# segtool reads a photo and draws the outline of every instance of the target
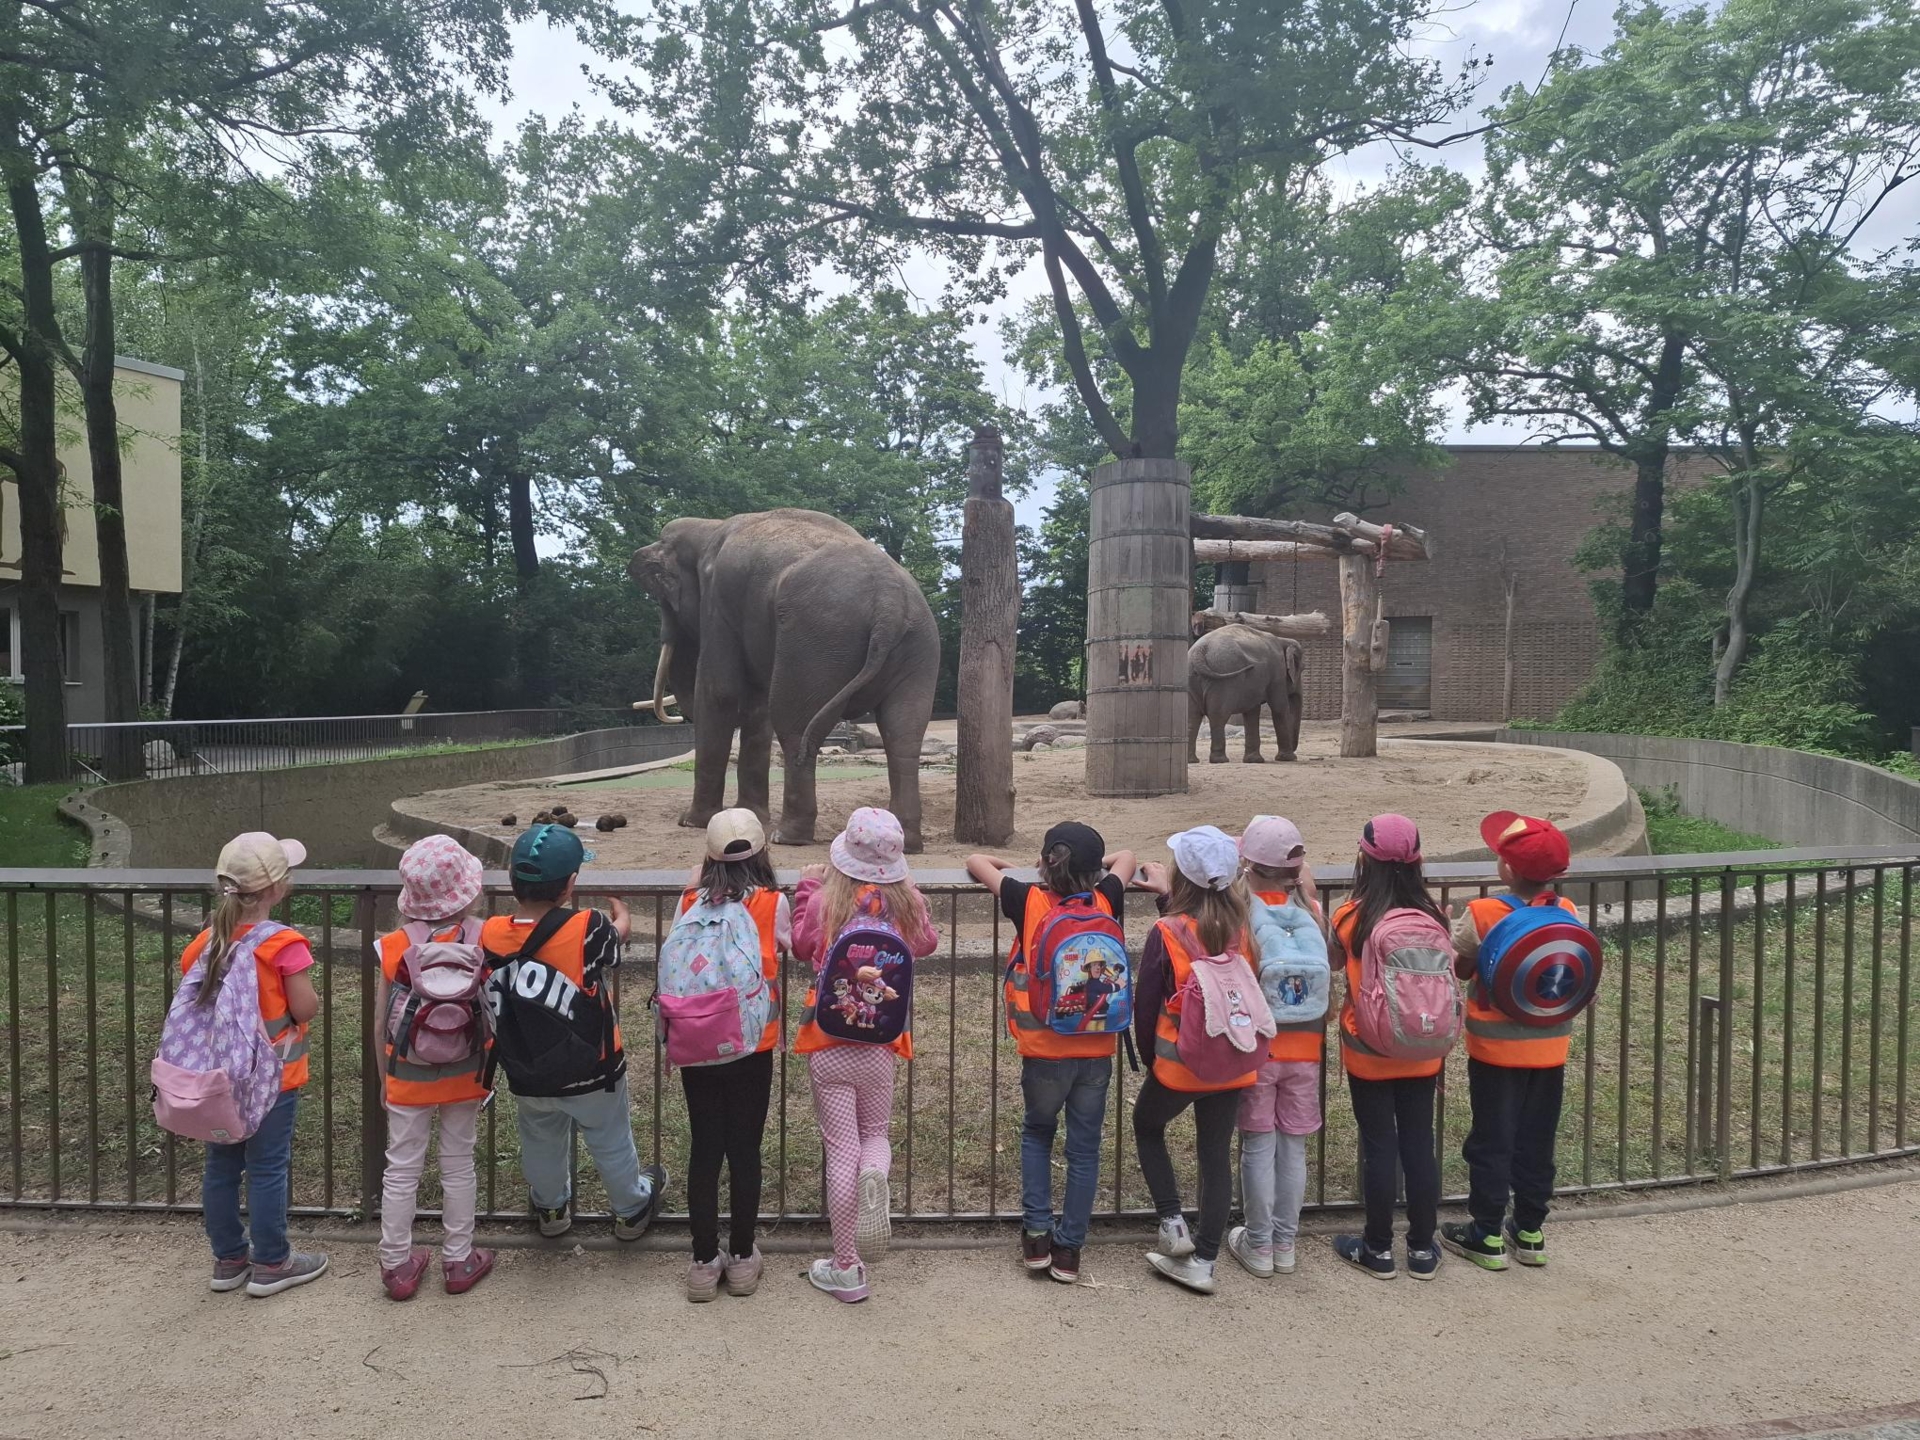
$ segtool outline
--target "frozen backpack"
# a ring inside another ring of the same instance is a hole
[[[1590,928],[1549,894],[1544,903],[1530,904],[1514,895],[1492,896],[1510,909],[1481,940],[1478,956],[1478,977],[1485,995],[1502,1014],[1521,1025],[1544,1028],[1572,1021],[1595,996],[1602,972],[1602,946]]]
[[[468,918],[449,939],[436,939],[436,927],[412,921],[402,928],[410,941],[389,991],[384,1035],[391,1059],[434,1068],[470,1066],[478,1077],[485,1069],[493,1035],[493,1013],[484,996],[489,962],[480,941],[481,921]]]
[[[668,1064],[688,1068],[724,1063],[754,1052],[774,1011],[774,993],[765,980],[760,932],[748,908],[737,899],[715,903],[700,897],[679,916],[661,945],[658,958],[655,1003]]]
[[[1310,910],[1298,903],[1270,905],[1255,896],[1251,905],[1250,926],[1259,955],[1259,982],[1277,1026],[1308,1024],[1323,1019],[1329,1005],[1330,971],[1325,937]]]
[[[1123,928],[1110,913],[1096,905],[1092,895],[1084,893],[1062,898],[1045,917],[1035,934],[1032,956],[1026,957],[1030,1003],[1035,1003],[1036,1017],[1059,1035],[1103,1035],[1124,1032],[1132,1025],[1133,979]]]
[[[1377,1055],[1396,1060],[1428,1060],[1444,1057],[1457,1041],[1462,1029],[1461,997],[1453,973],[1454,953],[1450,935],[1442,923],[1423,910],[1396,907],[1380,918],[1367,938],[1360,957],[1360,985],[1352,997],[1358,1038]]]
[[[836,935],[818,976],[814,1022],[824,1035],[837,1040],[871,1044],[889,1044],[906,1032],[909,1026],[914,962],[908,944],[889,917],[856,912]]]
[[[254,957],[258,945],[286,927],[274,922],[259,922],[231,946],[225,976],[211,1005],[195,1003],[208,979],[212,944],[206,946],[177,989],[163,1024],[160,1046],[150,1068],[155,1119],[162,1129],[184,1138],[223,1144],[241,1143],[255,1134],[280,1095],[284,1059],[268,1037],[260,1005],[258,977]]]
[[[1258,1071],[1265,1062],[1277,1027],[1247,958],[1234,951],[1216,955],[1201,954],[1197,934],[1189,926],[1188,939],[1193,957],[1187,978],[1175,997],[1179,1007],[1177,1052],[1180,1063],[1203,1083],[1226,1086]]]

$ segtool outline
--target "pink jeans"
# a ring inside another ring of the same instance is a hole
[[[885,1174],[890,1170],[889,1128],[896,1056],[883,1046],[841,1045],[811,1053],[809,1068],[817,1116],[825,1152],[824,1184],[836,1266],[844,1269],[860,1262],[855,1240],[859,1205],[858,1177],[862,1170],[876,1169]]]
[[[470,1254],[474,1232],[477,1189],[474,1158],[478,1117],[484,1101],[476,1100],[434,1106],[386,1107],[388,1141],[382,1195],[380,1259],[384,1268],[396,1268],[410,1257],[412,1228],[434,1117],[438,1114],[440,1127],[438,1158],[441,1181],[444,1236],[443,1261],[460,1261]]]

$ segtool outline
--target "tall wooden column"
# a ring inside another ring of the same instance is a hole
[[[1388,624],[1382,616],[1375,556],[1349,552],[1338,556],[1343,638],[1343,686],[1340,754],[1344,757],[1372,757],[1377,755],[1378,710],[1377,683],[1387,658]]]
[[[1191,635],[1190,469],[1182,462],[1165,459],[1128,459],[1099,466],[1091,477],[1086,683],[1087,705],[1087,789],[1092,796],[1144,797],[1187,791],[1187,656]]]
[[[957,841],[987,845],[1003,845],[1015,832],[1012,745],[1013,681],[1020,595],[1013,506],[1001,496],[1003,444],[999,430],[989,425],[976,430],[969,453],[969,495],[964,508],[961,562],[962,626],[958,676],[955,835]]]

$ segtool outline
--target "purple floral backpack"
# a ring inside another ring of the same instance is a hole
[[[255,1134],[280,1095],[283,1059],[268,1037],[260,1006],[258,976],[254,957],[258,944],[287,927],[271,922],[256,923],[232,946],[224,980],[211,1006],[194,1003],[207,979],[211,944],[201,953],[175,994],[164,1023],[159,1049],[151,1067],[155,1119],[162,1128],[180,1137],[224,1144],[241,1143]]]

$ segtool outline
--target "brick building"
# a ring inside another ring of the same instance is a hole
[[[1573,556],[1582,541],[1610,512],[1623,514],[1632,468],[1590,447],[1462,445],[1448,447],[1453,459],[1448,469],[1411,474],[1401,494],[1367,514],[1370,521],[1396,521],[1427,530],[1437,558],[1425,563],[1388,563],[1381,585],[1391,625],[1389,666],[1380,686],[1381,709],[1419,712],[1443,720],[1501,720],[1506,643],[1506,578],[1514,579],[1513,651],[1516,665],[1512,718],[1548,718],[1588,679],[1600,651],[1600,633],[1586,575],[1574,567]],[[1308,719],[1338,719],[1341,687],[1337,567],[1327,560],[1252,565],[1253,603],[1234,608],[1270,613],[1321,610],[1334,620],[1334,636],[1306,642],[1305,708]],[[1669,466],[1669,484],[1701,469],[1702,460],[1678,456]]]

